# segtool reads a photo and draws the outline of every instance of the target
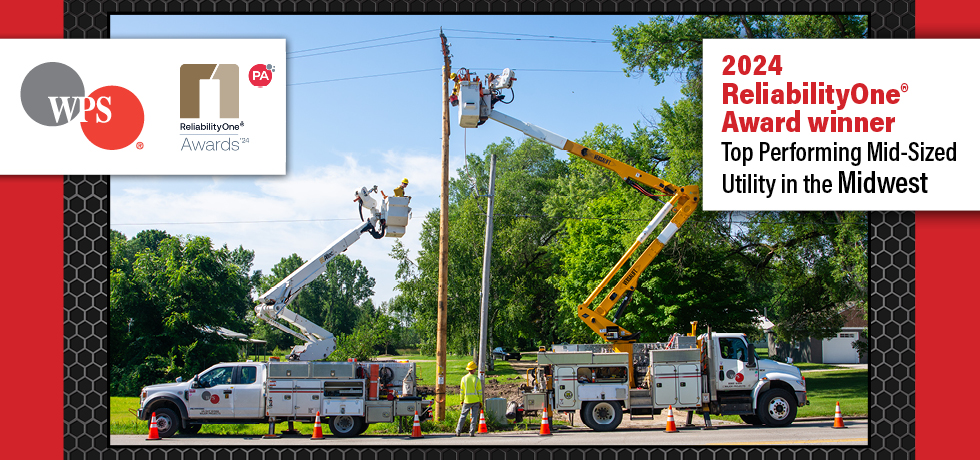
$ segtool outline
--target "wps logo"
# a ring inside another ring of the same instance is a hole
[[[235,64],[185,64],[180,67],[180,118],[200,118],[200,81],[205,80],[217,80],[220,86],[219,93],[219,118],[239,118],[239,67]]]
[[[131,91],[119,86],[102,86],[86,96],[84,85],[79,75],[69,66],[56,62],[48,62],[35,67],[25,76],[21,89],[21,100],[23,108],[30,118],[44,126],[61,126],[74,120],[79,114],[83,114],[80,124],[85,137],[94,145],[106,150],[116,150],[129,146],[139,137],[144,125],[144,112],[141,102]]]

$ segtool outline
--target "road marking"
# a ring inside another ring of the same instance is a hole
[[[813,440],[785,441],[759,442],[747,442],[725,443],[710,443],[705,445],[768,445],[791,444],[803,444],[826,443],[854,442],[858,442],[862,441],[867,442],[868,438],[852,438],[848,439],[835,439]]]

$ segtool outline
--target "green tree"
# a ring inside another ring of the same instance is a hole
[[[225,246],[216,250],[208,237],[176,238],[157,231],[143,232],[131,241],[118,232],[111,234],[110,299],[110,335],[113,339],[110,361],[111,394],[132,395],[145,385],[182,376],[187,377],[217,362],[235,359],[239,345],[215,333],[220,326],[239,331],[246,325],[242,311],[251,304],[251,279],[248,275],[252,260],[252,253],[241,248],[230,250]]]

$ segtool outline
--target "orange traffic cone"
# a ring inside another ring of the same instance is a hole
[[[842,416],[839,404],[839,400],[836,404],[834,423],[833,428],[838,429],[843,428],[847,428],[843,422]]]
[[[550,427],[547,408],[545,407],[543,411],[543,416],[542,421],[540,427],[539,436],[552,435]]]
[[[151,418],[148,438],[145,440],[161,440],[158,430],[155,412],[152,412]]]
[[[674,433],[678,432],[675,422],[672,410],[672,405],[669,405],[667,415],[667,423],[666,427],[665,432],[670,433]]]
[[[483,434],[488,432],[487,426],[485,421],[484,414],[483,410],[481,410],[480,415],[479,424],[477,432]]]
[[[320,440],[324,439],[320,419],[320,413],[321,412],[317,411],[315,419],[314,428],[314,432],[311,439]]]
[[[412,431],[411,438],[423,438],[420,422],[417,410],[415,412]]]

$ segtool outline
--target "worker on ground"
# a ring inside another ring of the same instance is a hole
[[[394,196],[398,197],[402,197],[405,196],[405,188],[409,183],[408,179],[404,178],[400,185],[394,189]]]
[[[473,438],[477,429],[479,413],[481,406],[481,396],[482,390],[481,383],[476,374],[477,366],[475,362],[471,361],[466,367],[468,373],[461,378],[460,391],[462,402],[462,408],[460,416],[455,432],[455,436],[460,436],[468,413],[470,413],[470,422],[469,435]]]

